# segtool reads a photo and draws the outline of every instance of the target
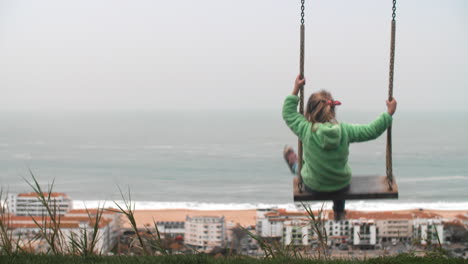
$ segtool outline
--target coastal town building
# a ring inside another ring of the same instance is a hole
[[[441,238],[444,234],[443,225],[439,215],[421,210],[415,210],[406,212],[375,212],[347,211],[347,219],[340,221],[334,220],[333,212],[327,212],[323,214],[321,219],[327,236],[327,242],[329,246],[336,247],[351,245],[356,248],[365,249],[375,249],[384,246],[394,246],[400,243],[409,243],[416,239],[423,245],[430,243],[445,243],[445,239]],[[317,240],[317,236],[312,232],[311,221],[307,213],[302,211],[289,212],[283,209],[263,209],[257,212],[256,229],[258,235],[267,240],[276,240],[286,245],[291,245],[314,246]],[[458,216],[457,221],[463,222],[464,217]]]
[[[257,215],[257,234],[264,238],[281,241],[285,245],[315,246],[318,242],[318,235],[313,231],[311,218],[306,211],[287,211],[283,209],[272,209],[268,212],[264,211]],[[351,220],[335,221],[330,219],[334,219],[332,213],[323,212],[321,215],[318,211],[315,214],[318,220],[320,214],[320,225],[323,226],[323,235],[327,237],[327,244],[331,246],[339,246],[342,244],[347,244],[350,240],[352,236],[351,224]]]
[[[225,245],[226,235],[225,221],[224,217],[208,216],[186,216],[185,227],[185,235],[184,239],[185,245],[191,246],[199,251],[208,252],[212,250],[216,247],[222,247]]]
[[[334,218],[331,212],[327,215],[327,220],[325,220],[325,228],[327,235],[328,239],[327,241],[328,245],[332,245],[337,247],[343,244],[347,244],[350,240],[352,233],[352,222],[348,219],[337,221],[333,220]]]
[[[274,209],[257,209],[256,231],[258,235],[264,238],[273,238],[280,239],[282,236],[282,231],[283,227],[282,225],[282,221],[274,216],[279,216],[279,211]]]
[[[179,236],[180,236],[184,237],[185,233],[185,222],[183,221],[157,221],[156,224],[159,232],[163,237],[168,238],[175,238]]]
[[[456,215],[456,219],[454,220],[461,222],[466,229],[468,229],[468,213],[464,213],[466,214],[460,214]]]
[[[45,206],[41,202],[37,193],[33,192],[31,193],[26,193],[12,194],[8,195],[7,204],[8,210],[11,214],[19,216],[40,216],[48,214]],[[64,215],[69,212],[72,208],[72,200],[64,193],[60,193],[55,192],[51,193],[46,193],[42,194],[47,198],[50,194],[50,200],[49,205],[53,210],[55,209],[57,214]]]
[[[413,226],[412,215],[408,213],[379,212],[371,212],[349,211],[346,217],[351,221],[353,221],[353,224],[359,223],[360,225],[372,222],[376,229],[376,244],[389,243],[394,244],[400,241],[403,242],[410,241],[413,235],[412,230]],[[353,241],[355,240],[353,232]]]
[[[102,240],[102,247],[103,252],[107,252],[111,250],[117,242],[121,233],[122,227],[122,215],[111,210],[103,209],[101,217],[101,224],[105,228],[100,228],[99,235]],[[72,209],[64,216],[71,218],[78,218],[83,219],[88,218],[96,219],[97,209]],[[93,224],[93,220],[91,220],[90,225]]]
[[[9,216],[7,225],[16,239],[20,240],[22,245],[26,245],[35,252],[40,252],[45,253],[49,250],[49,246],[44,239],[37,239],[38,235],[47,232],[51,233],[52,229],[56,227],[60,229],[60,234],[56,239],[60,240],[62,246],[61,250],[69,250],[73,248],[72,237],[76,239],[82,239],[86,236],[90,240],[94,231],[95,222],[97,211],[96,209],[90,209],[87,214],[79,211],[81,210],[75,210],[72,215],[59,216],[54,223],[53,219],[47,216]],[[120,232],[120,220],[118,214],[110,211],[104,211],[97,226],[97,240],[94,248],[96,253],[106,254],[114,247],[117,242],[117,236]]]
[[[231,248],[231,250],[235,250],[236,253],[241,254],[252,254],[253,251],[258,249],[258,244],[256,240],[252,238],[251,234],[255,234],[255,225],[250,225],[245,227],[240,225],[237,223],[230,221],[226,221],[227,247]]]
[[[352,220],[353,237],[352,238],[352,245],[364,249],[374,249],[377,243],[377,229],[374,220],[361,218],[362,219],[356,219]]]
[[[444,237],[444,231],[443,224],[441,219],[422,219],[418,218],[414,220],[414,232],[413,236],[416,240],[420,242],[421,245],[434,244],[438,245],[439,244],[445,244]]]
[[[247,234],[245,234],[241,240],[240,242],[242,250],[241,253],[246,253],[250,254],[259,249],[258,242],[257,240],[253,239],[251,235]],[[255,234],[255,225],[249,225],[244,229],[251,233],[249,234]]]
[[[268,211],[264,210],[260,213],[257,213],[257,222],[256,230],[258,235],[267,240],[280,242],[286,245],[309,246],[317,244],[318,237],[313,230],[308,214],[304,211],[287,211],[283,209],[271,209]],[[327,221],[323,218],[320,223],[326,226]]]
[[[295,220],[287,220],[283,222],[283,233],[282,240],[285,245],[289,245],[304,246],[310,245],[318,239],[314,235],[312,228],[308,220],[297,219]]]
[[[383,216],[383,219],[377,219],[376,222],[377,229],[379,230],[379,242],[389,242],[393,244],[400,242],[410,242],[412,237],[412,228],[413,230],[412,220],[409,214],[403,214],[400,216],[393,215],[391,216]]]

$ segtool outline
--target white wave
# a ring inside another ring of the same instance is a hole
[[[468,180],[468,176],[440,176],[436,177],[423,177],[419,178],[397,179],[398,184],[399,183],[406,182],[419,182],[438,181],[457,180]]]
[[[135,206],[136,210],[175,209],[214,210],[242,210],[251,209],[274,208],[282,208],[290,211],[301,210],[303,205],[293,203],[279,204],[275,204],[259,203],[255,204],[249,203],[215,203],[193,202],[164,202],[142,201],[136,201]],[[468,201],[464,202],[446,202],[414,203],[363,201],[346,201],[346,208],[350,210],[373,211],[379,211],[402,210],[415,209],[450,210],[468,210]],[[104,201],[74,201],[73,208],[77,209],[90,208],[97,208],[98,206],[102,206],[116,208],[114,202]],[[307,204],[313,209],[320,209],[323,205],[325,209],[332,209],[332,202],[314,202]],[[123,201],[117,201],[118,205],[123,205]]]

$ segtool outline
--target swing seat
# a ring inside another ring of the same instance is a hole
[[[295,175],[293,182],[293,188],[294,200],[295,202],[302,201],[311,201],[334,200],[350,200],[373,199],[398,199],[398,187],[394,177],[393,181],[392,190],[389,190],[386,176],[359,176],[352,176],[350,187],[347,192],[335,193],[323,193],[317,194],[304,191],[300,192],[298,187],[299,177]]]

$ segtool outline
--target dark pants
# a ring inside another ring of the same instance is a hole
[[[304,183],[305,190],[308,192],[314,193],[318,195],[326,193],[327,194],[338,195],[349,190],[349,185],[339,190],[331,192],[324,192],[316,191],[311,189],[306,185]],[[345,208],[345,200],[333,200],[333,208],[334,212],[344,212]]]

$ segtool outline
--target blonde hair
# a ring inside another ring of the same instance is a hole
[[[337,123],[335,116],[335,105],[327,103],[329,101],[334,101],[333,97],[332,97],[331,93],[325,90],[321,90],[321,91],[314,93],[310,96],[308,100],[307,105],[305,116],[308,121],[312,123],[324,123],[328,122],[333,123]]]

